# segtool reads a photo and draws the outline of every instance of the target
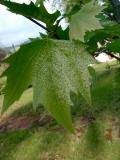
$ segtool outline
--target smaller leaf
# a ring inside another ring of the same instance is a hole
[[[89,52],[93,53],[94,54],[97,50],[98,52],[98,47],[97,43],[100,42],[101,44],[105,42],[103,41],[108,38],[112,39],[114,37],[120,37],[120,28],[119,24],[118,24],[114,22],[110,22],[110,21],[106,24],[104,24],[104,29],[98,30],[97,30],[93,32],[86,33],[85,38],[86,41],[88,46],[89,46],[88,48]]]
[[[97,14],[98,16],[104,8],[104,7],[99,5],[98,3],[94,3],[94,1],[90,2],[84,5],[80,10],[81,11],[79,11],[73,15],[72,14],[70,26],[70,31],[69,36],[70,34],[70,39],[80,40],[80,41],[84,42],[84,37],[86,32],[89,31],[93,31],[97,29],[101,29],[103,28],[98,18],[96,18]]]

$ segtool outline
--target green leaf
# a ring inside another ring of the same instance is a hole
[[[103,28],[98,18],[96,18],[97,14],[98,16],[104,8],[105,7],[101,6],[97,3],[94,3],[93,1],[91,2],[90,2],[84,5],[80,10],[81,11],[79,11],[73,15],[72,14],[70,26],[70,31],[69,36],[70,34],[70,39],[80,40],[80,41],[84,42],[84,37],[86,32],[89,31],[93,31],[97,29],[101,29]]]
[[[110,51],[112,52],[116,52],[114,53],[119,52],[120,54],[120,39],[118,39],[112,42],[113,43],[108,44],[106,48]]]
[[[42,2],[41,0],[40,7],[34,6],[36,5],[32,2],[28,5],[24,3],[22,4],[21,4],[14,2],[4,0],[0,0],[0,4],[4,5],[4,6],[8,7],[9,10],[14,13],[29,17],[34,18],[43,22],[46,23],[47,27],[49,27],[54,24],[54,23],[59,16],[61,15],[59,11],[56,11],[56,12],[52,14],[48,13],[48,12],[44,6],[43,4],[43,0]]]
[[[67,27],[64,31],[61,26],[58,26],[57,29],[56,34],[57,32],[57,34],[60,39],[69,40],[69,28]]]
[[[88,54],[86,50],[84,45],[78,42],[51,40],[46,39],[42,40],[37,40],[22,46],[19,51],[7,58],[7,59],[4,61],[10,65],[8,69],[4,72],[3,76],[7,76],[7,84],[5,90],[4,102],[2,111],[4,112],[11,104],[18,100],[25,89],[32,83],[33,89],[33,104],[35,109],[39,104],[44,105],[51,114],[55,117],[57,121],[72,132],[73,132],[70,113],[70,106],[72,103],[70,97],[70,91],[77,93],[79,91],[89,104],[91,102],[90,89],[90,75],[88,69],[88,65],[94,62],[94,60],[92,56]]]
[[[104,43],[104,40],[108,39],[106,38],[111,39],[115,37],[120,37],[120,25],[114,22],[108,22],[108,24],[104,24],[104,29],[94,31],[94,32],[87,33],[85,37],[85,38],[87,42],[88,47],[89,45],[88,49],[90,53],[91,52],[94,54],[97,50],[98,52],[98,47],[97,43],[100,42],[101,44]]]

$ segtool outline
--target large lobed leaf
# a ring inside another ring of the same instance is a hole
[[[56,12],[52,14],[48,13],[48,12],[45,7],[43,3],[43,0],[40,2],[40,6],[38,7],[32,2],[28,5],[24,3],[22,4],[20,4],[18,3],[5,0],[0,0],[0,4],[4,5],[4,6],[8,7],[9,10],[14,13],[22,15],[28,17],[34,18],[43,22],[46,23],[46,24],[49,29],[60,15],[61,15],[59,11],[56,11]]]
[[[98,18],[96,18],[97,14],[98,16],[104,8],[105,7],[101,6],[96,2],[92,1],[93,2],[90,2],[84,5],[77,13],[73,14],[71,18],[70,29],[70,39],[80,40],[80,41],[84,42],[84,37],[86,32],[89,31],[93,31],[97,29],[101,29],[103,28]]]
[[[43,40],[36,39],[30,43],[21,46],[20,50],[11,56],[4,61],[10,65],[8,69],[4,72],[3,76],[7,76],[7,84],[5,90],[4,102],[2,111],[4,112],[11,104],[18,100],[25,89],[32,83],[33,89],[33,104],[35,109],[39,104],[44,105],[51,114],[55,117],[57,121],[72,132],[73,132],[70,110],[70,106],[72,103],[70,97],[70,91],[77,93],[79,91],[89,104],[91,100],[90,95],[90,77],[88,69],[88,65],[94,62],[94,59],[86,52],[85,45],[79,42],[72,42],[63,40],[63,41],[43,39]]]

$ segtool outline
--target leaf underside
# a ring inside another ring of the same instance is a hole
[[[8,69],[4,72],[2,76],[7,76],[7,84],[5,90],[4,102],[3,105],[2,112],[6,111],[7,108],[17,100],[18,100],[23,92],[28,86],[32,84],[33,88],[33,105],[35,109],[39,104],[43,104],[46,108],[59,123],[72,132],[73,132],[72,122],[71,117],[70,110],[70,106],[72,103],[70,97],[70,93],[71,91],[76,93],[80,92],[81,94],[86,100],[89,104],[91,102],[90,91],[90,75],[88,69],[88,65],[95,62],[92,56],[88,54],[85,48],[85,45],[79,42],[63,41],[43,39],[43,40],[37,39],[27,44],[22,45],[20,49],[14,54],[9,57],[4,61],[9,64]]]
[[[84,5],[78,12],[71,16],[70,31],[69,36],[70,34],[70,39],[80,40],[80,41],[84,42],[84,37],[86,32],[89,31],[93,31],[97,29],[101,29],[103,28],[98,18],[96,18],[97,14],[98,16],[104,8],[105,7],[101,6],[96,2],[92,1],[93,2],[90,2]]]

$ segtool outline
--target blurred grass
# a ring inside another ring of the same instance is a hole
[[[120,140],[118,137],[118,128],[113,126],[111,122],[112,117],[119,117],[120,113],[120,70],[118,64],[113,64],[109,67],[106,67],[106,64],[99,65],[95,66],[95,81],[92,87],[92,94],[93,104],[92,108],[86,104],[84,100],[81,96],[71,95],[72,101],[74,102],[74,106],[72,106],[72,110],[73,114],[74,124],[76,128],[80,128],[83,124],[81,122],[81,115],[85,116],[91,112],[99,118],[92,123],[88,124],[86,128],[84,133],[79,136],[70,134],[66,130],[60,129],[58,124],[54,121],[49,123],[44,126],[37,125],[29,129],[15,131],[4,133],[0,133],[0,160],[120,160]],[[32,95],[33,97],[32,89],[27,89],[24,93],[18,102],[12,105],[8,110],[1,118],[1,120],[4,116],[15,115],[27,115],[33,114],[35,115],[46,112],[40,105],[37,111],[34,111],[32,107]],[[105,128],[112,128],[114,133],[112,142],[105,139]],[[0,97],[0,110],[2,106],[3,94]]]
[[[87,135],[91,135],[91,130],[88,129],[85,134],[78,138],[78,137],[69,133],[65,131],[51,131],[52,128],[44,126],[45,127],[39,127],[39,126],[36,128],[23,130],[6,133],[0,133],[0,159],[3,160],[119,160],[120,158],[120,140],[118,139],[111,142],[105,141],[103,137],[103,135],[98,135],[101,141],[101,137],[103,138],[102,143],[99,148],[97,147],[95,141],[92,145],[92,149],[89,142],[92,139]],[[94,136],[96,136],[95,134],[94,132]]]

